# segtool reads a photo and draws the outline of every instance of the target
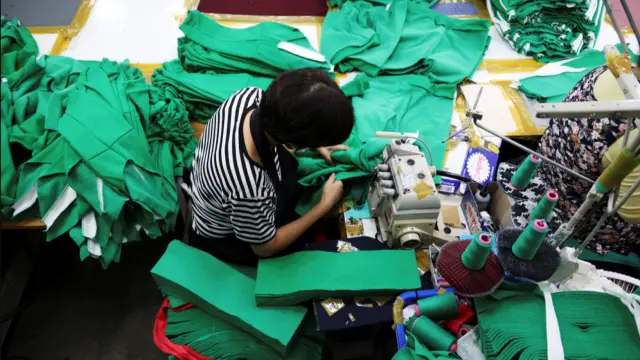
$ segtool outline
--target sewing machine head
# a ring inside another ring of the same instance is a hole
[[[377,217],[382,239],[392,248],[407,248],[428,247],[431,243],[441,244],[447,242],[440,237],[435,227],[440,209],[440,201],[433,178],[436,169],[429,166],[425,157],[418,147],[403,140],[392,140],[383,152],[383,162],[377,166],[377,173],[370,190],[368,199],[372,214]]]

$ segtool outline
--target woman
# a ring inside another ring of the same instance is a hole
[[[314,69],[302,69],[284,73],[274,80],[266,91],[256,88],[247,88],[236,93],[219,108],[205,128],[197,148],[192,167],[193,221],[189,238],[193,245],[206,251],[224,261],[254,266],[259,258],[279,255],[304,248],[301,236],[315,223],[324,216],[341,198],[343,185],[332,176],[326,183],[320,203],[304,216],[297,218],[293,210],[297,201],[297,162],[284,146],[291,150],[299,148],[316,148],[329,160],[331,151],[343,148],[334,145],[343,143],[351,133],[355,121],[351,102],[325,72]]]
[[[604,167],[608,166],[621,150],[622,134],[633,129],[626,129],[626,121],[617,119],[571,118],[551,119],[550,124],[541,141],[539,151],[544,155],[594,180],[600,175]],[[640,190],[635,192],[619,212],[607,221],[590,244],[589,248],[601,254],[613,251],[623,254],[636,250],[640,240]],[[539,174],[546,183],[560,193],[560,201],[557,206],[563,221],[567,221],[583,202],[592,185],[559,169],[543,162]],[[586,75],[573,89],[566,98],[564,102],[615,100],[625,99],[612,73],[604,65]],[[603,208],[606,204],[606,197],[598,209],[590,212],[581,222],[573,238],[583,241],[595,226],[603,212]],[[622,182],[620,199],[640,175],[640,165]],[[637,135],[638,129],[632,131],[631,136]]]

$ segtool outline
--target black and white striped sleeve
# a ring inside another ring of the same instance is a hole
[[[276,232],[275,220],[276,200],[274,196],[265,191],[264,193],[252,198],[233,197],[230,202],[231,206],[231,224],[235,235],[237,239],[250,243],[257,244],[265,243],[275,238]]]

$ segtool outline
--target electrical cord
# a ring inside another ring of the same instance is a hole
[[[469,178],[457,174],[442,170],[437,170],[435,175],[443,176],[461,181],[462,181],[469,184],[473,183],[477,184],[479,188],[483,188],[483,186],[475,181]]]

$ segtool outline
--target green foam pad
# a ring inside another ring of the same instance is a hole
[[[259,260],[258,273],[255,290],[256,301],[259,306],[288,305],[296,304],[314,298],[383,294],[388,295],[421,287],[414,250],[382,250],[339,253],[317,251],[305,251],[278,258]]]
[[[304,307],[257,308],[253,297],[255,280],[206,253],[175,240],[169,244],[165,253],[151,271],[153,277],[160,288],[166,295],[182,299],[186,302],[191,302],[206,312],[218,317],[254,335],[273,348],[281,353],[285,353],[291,342],[307,311]]]

